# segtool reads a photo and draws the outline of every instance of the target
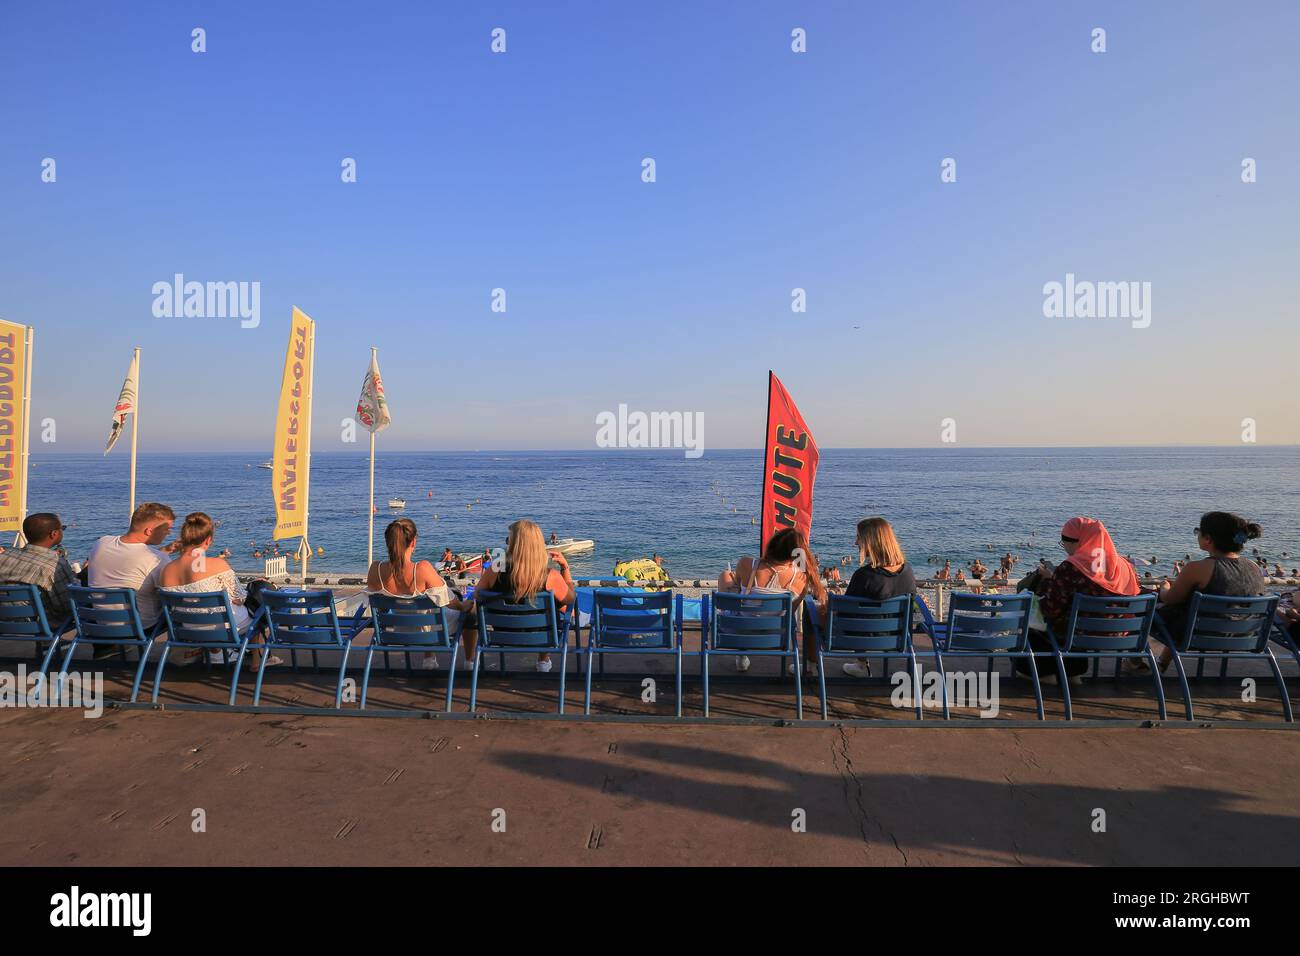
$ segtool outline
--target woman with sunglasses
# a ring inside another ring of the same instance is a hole
[[[1069,519],[1062,528],[1060,542],[1067,558],[1054,568],[1045,560],[1029,578],[1021,582],[1020,588],[1034,591],[1039,597],[1039,607],[1045,622],[1059,639],[1064,636],[1075,594],[1094,596],[1136,596],[1139,592],[1137,576],[1132,564],[1118,553],[1106,527],[1096,519],[1081,516]],[[1083,658],[1065,658],[1066,676],[1079,677],[1087,670],[1088,662]],[[1044,631],[1030,630],[1030,641],[1035,651],[1051,651],[1051,646]],[[1017,658],[1016,668],[1028,674],[1028,664]]]
[[[1241,552],[1248,541],[1258,539],[1262,533],[1260,525],[1228,512],[1210,512],[1202,516],[1199,527],[1194,529],[1199,547],[1210,557],[1188,562],[1173,582],[1164,582],[1159,595],[1160,603],[1157,614],[1170,636],[1175,640],[1182,636],[1187,622],[1187,604],[1193,593],[1224,596],[1257,596],[1265,593],[1265,584],[1262,573],[1252,559],[1242,557]],[[1165,647],[1158,664],[1163,672],[1173,657],[1173,648]]]

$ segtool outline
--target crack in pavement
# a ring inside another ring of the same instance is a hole
[[[868,812],[863,799],[863,785],[853,769],[853,763],[848,751],[848,737],[844,728],[841,724],[837,729],[840,738],[838,751],[832,744],[832,760],[834,768],[841,774],[845,801],[858,826],[865,848],[869,848],[871,844],[866,828],[866,821],[873,823],[882,837],[888,837],[903,861],[904,866],[909,866],[909,858],[891,831],[886,831],[882,823]],[[842,756],[845,765],[841,768],[839,760]],[[851,793],[850,781],[855,792]]]

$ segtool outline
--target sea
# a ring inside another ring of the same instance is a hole
[[[853,555],[856,522],[880,514],[890,520],[920,577],[950,558],[955,566],[1009,552],[1020,555],[1024,571],[1040,557],[1060,560],[1059,527],[1073,515],[1102,519],[1120,549],[1158,576],[1169,573],[1174,559],[1197,555],[1194,531],[1204,510],[1231,510],[1261,523],[1266,533],[1250,546],[1289,569],[1300,566],[1300,446],[1230,447],[823,449],[815,486],[812,548],[824,565]],[[569,556],[576,578],[610,577],[615,562],[659,554],[674,578],[708,578],[758,549],[762,454],[757,450],[712,450],[696,460],[665,450],[589,450],[585,451],[379,452],[376,468],[376,553],[383,555],[382,528],[397,514],[413,519],[419,530],[417,556],[437,560],[446,546],[461,554],[504,546],[508,523],[525,516],[562,538],[594,539],[593,550]],[[219,522],[216,548],[230,548],[236,570],[262,570],[252,551],[269,547],[274,525],[271,471],[258,467],[266,453],[171,454],[140,453],[136,501],[165,501],[179,515],[202,510]],[[128,456],[119,452],[110,456],[33,453],[29,484],[29,512],[54,511],[68,524],[64,545],[71,560],[83,560],[99,535],[125,532],[129,514]],[[363,574],[367,557],[368,455],[327,451],[312,456],[309,543],[325,552],[312,560],[311,571],[333,574]],[[407,500],[401,512],[387,508],[390,497]]]

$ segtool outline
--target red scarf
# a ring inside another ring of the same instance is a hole
[[[1078,548],[1066,560],[1072,564],[1085,576],[1112,594],[1123,596],[1133,596],[1139,593],[1137,574],[1131,563],[1119,555],[1108,532],[1100,521],[1087,517],[1075,517],[1066,522],[1062,529],[1062,537],[1078,540]]]

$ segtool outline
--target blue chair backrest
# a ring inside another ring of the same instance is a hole
[[[169,640],[179,645],[222,645],[238,647],[240,640],[233,609],[228,592],[222,591],[191,593],[159,592]]]
[[[1209,595],[1197,592],[1193,594],[1189,605],[1187,627],[1179,649],[1185,651],[1241,651],[1259,653],[1265,648],[1279,599],[1278,595],[1251,597]]]
[[[29,583],[0,585],[0,639],[53,639],[52,634],[37,587]]]
[[[266,610],[271,639],[273,643],[342,647],[344,642],[335,607],[332,592],[327,590],[305,591],[277,590],[263,590],[259,595]]]
[[[969,593],[956,593],[951,596],[948,616],[946,650],[983,652],[1000,651],[1025,651],[1028,646],[1028,636],[1033,595],[1027,591],[1011,595],[981,595]]]
[[[710,621],[710,649],[743,652],[753,650],[791,650],[794,642],[794,623],[792,609],[792,594],[744,594],[714,591],[712,595],[713,612]]]
[[[625,589],[607,588],[594,591],[590,635],[590,645],[597,647],[652,649],[675,649],[675,594],[671,591],[627,593]]]
[[[1152,593],[1128,597],[1116,596],[1094,596],[1075,593],[1062,649],[1067,651],[1137,651],[1145,649],[1154,618],[1156,598]]]
[[[525,602],[518,603],[506,595],[480,589],[476,594],[480,648],[511,648],[543,651],[559,649],[566,632],[559,622],[554,596],[550,591],[538,591],[531,603]]]
[[[829,599],[829,606],[824,648],[826,652],[869,651],[887,651],[906,652],[911,646],[911,625],[913,602],[911,594],[883,600],[877,600],[841,595],[832,595]]]
[[[445,610],[426,595],[396,596],[370,593],[369,602],[375,635],[373,645],[378,646],[406,646],[449,648],[452,642]]]
[[[135,642],[142,643],[147,640],[137,608],[135,590],[128,588],[93,588],[70,585],[68,589],[79,640],[93,643],[97,642],[114,643]]]

